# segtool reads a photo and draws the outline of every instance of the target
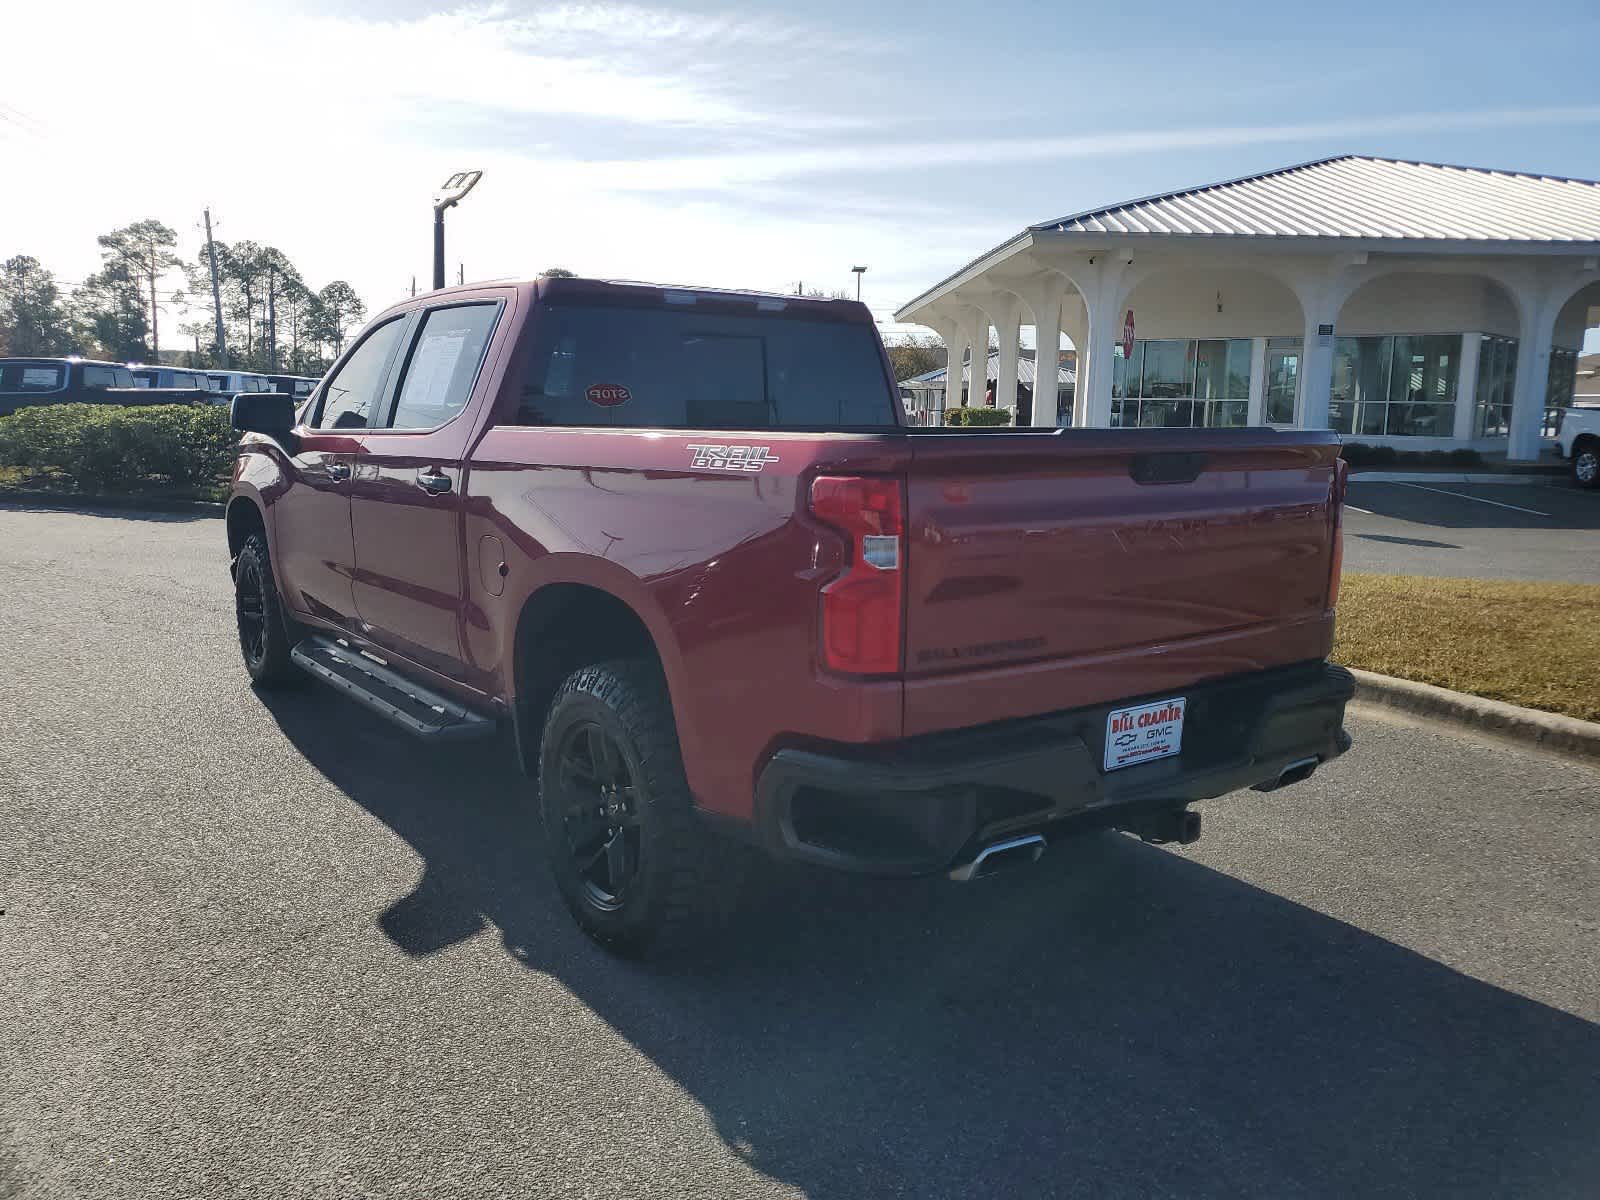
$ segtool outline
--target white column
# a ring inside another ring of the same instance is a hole
[[[1000,303],[995,314],[996,328],[999,345],[998,377],[996,387],[996,407],[1011,409],[1014,413],[1017,406],[1017,354],[1020,331],[1020,307],[1013,298]]]
[[[1051,428],[1056,426],[1058,368],[1063,304],[1065,296],[1065,282],[1040,288],[1028,301],[1034,318],[1036,347],[1034,391],[1031,418],[1032,426]]]
[[[951,332],[946,339],[947,355],[947,362],[944,401],[944,410],[948,411],[960,406],[961,394],[962,357],[965,351],[966,335],[965,330],[953,326]]]
[[[1265,424],[1264,407],[1266,384],[1266,359],[1267,339],[1263,337],[1252,338],[1248,398],[1247,423],[1251,426],[1259,426]]]
[[[1336,312],[1329,308],[1307,307],[1300,365],[1300,391],[1297,426],[1306,429],[1325,430],[1330,428],[1329,412]]]
[[[1453,438],[1458,441],[1469,441],[1472,437],[1482,338],[1481,331],[1467,331],[1462,334],[1462,349],[1458,376],[1453,429]]]
[[[1075,268],[1071,279],[1077,287],[1086,311],[1085,336],[1081,342],[1074,339],[1078,352],[1078,369],[1074,408],[1074,425],[1105,428],[1110,426],[1115,341],[1121,330],[1123,309],[1123,282],[1130,260],[1120,256],[1102,253],[1091,257],[1082,268]]]
[[[1111,411],[1114,347],[1120,328],[1118,305],[1106,297],[1088,303],[1088,324],[1086,344],[1080,348],[1075,422],[1083,427],[1109,428]]]
[[[943,410],[950,404],[951,396],[949,362],[954,361],[958,363],[960,333],[958,324],[946,319],[927,316],[919,316],[919,320],[933,330],[939,336],[945,347],[947,359],[946,380],[942,403],[932,424],[944,424]],[[956,373],[957,387],[959,389],[959,369]]]
[[[969,334],[971,347],[970,351],[967,402],[969,407],[983,407],[987,387],[987,366],[989,339],[989,318],[981,309],[974,309]]]
[[[1543,295],[1523,294],[1518,297],[1522,312],[1515,383],[1507,453],[1509,459],[1515,461],[1534,461],[1539,457],[1541,442],[1540,434],[1547,395],[1550,352],[1558,306]]]
[[[1081,408],[1086,376],[1087,316],[1081,304],[1072,303],[1076,297],[1069,295],[1062,321],[1063,329],[1072,344],[1075,355],[1075,381],[1071,405],[1063,415],[1065,426],[1075,426],[1082,423],[1078,415]]]

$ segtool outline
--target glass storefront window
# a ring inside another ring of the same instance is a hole
[[[1494,335],[1484,335],[1481,342],[1478,375],[1474,400],[1473,436],[1478,438],[1508,436],[1512,402],[1518,357],[1518,339]]]
[[[1547,392],[1543,424],[1541,435],[1546,438],[1557,437],[1561,409],[1572,404],[1575,392],[1577,364],[1580,351],[1573,349],[1552,346],[1547,379]]]
[[[1432,334],[1339,338],[1335,340],[1330,398],[1330,427],[1344,434],[1447,437],[1453,433],[1453,410],[1460,368],[1461,336]]]
[[[1194,397],[1203,400],[1235,399],[1241,397],[1248,399],[1251,349],[1250,341],[1242,339],[1226,340],[1199,340],[1195,345],[1195,359],[1196,363]]]
[[[1120,345],[1114,351],[1112,413],[1112,427],[1241,427],[1247,424],[1251,346],[1250,339],[1168,340],[1135,341],[1132,357],[1124,361]]]
[[[1161,399],[1194,396],[1194,358],[1192,342],[1177,340],[1146,341],[1140,397]]]

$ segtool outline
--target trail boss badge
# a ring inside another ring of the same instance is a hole
[[[760,472],[766,464],[779,462],[778,456],[769,454],[768,446],[695,444],[687,444],[686,448],[693,453],[691,468],[732,471]]]

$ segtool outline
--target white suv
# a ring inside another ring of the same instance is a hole
[[[1593,489],[1600,486],[1600,407],[1567,407],[1562,410],[1557,440],[1561,456],[1569,462],[1574,482],[1580,487]]]

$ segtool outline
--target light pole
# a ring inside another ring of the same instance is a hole
[[[869,268],[864,265],[858,265],[851,268],[852,272],[856,274],[857,280],[857,294],[856,298],[859,303],[861,297],[862,277]]]
[[[481,177],[482,171],[474,170],[454,174],[440,187],[441,194],[434,200],[433,289],[441,289],[445,286],[444,211],[454,206],[471,191]]]

